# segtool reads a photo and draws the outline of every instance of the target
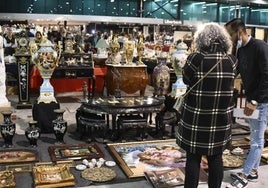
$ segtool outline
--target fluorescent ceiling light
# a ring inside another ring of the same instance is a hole
[[[265,4],[267,3],[263,0],[254,0],[253,3],[261,4]]]
[[[200,2],[196,3],[191,3],[194,5],[198,5],[205,4],[205,2]]]

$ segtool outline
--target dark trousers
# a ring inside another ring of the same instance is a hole
[[[200,168],[200,166],[202,155],[187,153],[187,157],[185,173],[185,181],[184,188],[196,188],[198,187]],[[209,172],[208,179],[208,187],[211,188],[220,188],[222,183],[223,177],[223,169],[222,154],[217,154],[219,155],[207,156],[206,155],[208,162],[208,174]]]

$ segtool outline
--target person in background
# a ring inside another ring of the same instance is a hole
[[[29,37],[34,37],[35,35],[31,32],[29,27],[27,27],[25,28],[26,32],[26,36]]]
[[[17,46],[17,44],[15,36],[14,36],[12,28],[11,27],[7,29],[7,33],[5,34],[4,35],[4,55],[6,56],[11,55],[11,56],[15,53],[15,49]]]
[[[35,35],[35,42],[38,46],[40,44],[43,39],[42,33],[39,31],[37,31]]]
[[[234,82],[236,75],[237,60],[235,56],[230,54],[232,47],[232,42],[225,28],[215,23],[206,23],[203,27],[198,29],[194,36],[193,44],[196,51],[190,54],[182,71],[184,83],[190,88],[199,80],[220,60],[220,62],[199,84],[192,89],[185,99],[182,111],[181,118],[176,140],[178,145],[186,151],[185,188],[195,188],[198,186],[201,160],[203,155],[206,156],[208,163],[208,184],[209,188],[221,188],[223,177],[223,166],[222,155],[224,150],[230,146],[231,136],[232,115],[234,104],[233,98]]]
[[[268,45],[264,41],[256,39],[247,34],[245,23],[240,18],[236,18],[225,24],[225,26],[229,33],[235,47],[233,51],[237,56],[238,60],[238,69],[241,76],[246,98],[246,105],[244,111],[245,115],[251,115],[255,109],[259,109],[259,114],[258,119],[249,119],[250,135],[250,151],[244,164],[242,172],[236,173],[232,173],[231,176],[234,180],[228,187],[240,187],[238,188],[246,187],[249,181],[256,181],[258,178],[258,169],[264,145],[264,133],[267,126],[268,114]]]

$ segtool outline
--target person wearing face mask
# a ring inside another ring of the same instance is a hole
[[[250,135],[250,151],[243,166],[242,172],[236,173],[232,173],[231,176],[234,180],[228,187],[240,187],[238,188],[246,187],[249,181],[257,181],[258,177],[258,169],[264,145],[264,133],[267,126],[268,114],[268,45],[264,41],[256,39],[247,34],[245,23],[240,18],[236,18],[225,24],[225,26],[230,35],[234,45],[233,53],[237,55],[238,61],[238,70],[240,74],[245,92],[246,98],[246,105],[243,112],[248,116],[252,114],[255,109],[259,109],[259,114],[258,119],[249,119]]]

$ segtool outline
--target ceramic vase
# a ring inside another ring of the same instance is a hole
[[[61,47],[58,46],[58,49],[50,40],[46,39],[43,39],[39,45],[39,48],[37,52],[33,54],[32,55],[33,62],[34,62],[39,72],[43,79],[43,83],[40,87],[40,95],[37,100],[38,104],[42,102],[46,103],[57,102],[55,97],[54,94],[54,89],[50,82],[50,79],[54,71],[58,64],[59,60],[61,56]]]
[[[40,134],[41,130],[38,126],[37,128],[37,121],[33,121],[35,120],[31,121],[27,124],[29,124],[29,128],[28,126],[25,131],[25,135],[28,140],[31,147],[35,147],[37,146],[37,142],[40,137]]]
[[[168,93],[169,92],[170,80],[170,72],[169,68],[166,64],[167,62],[167,58],[158,57],[157,60],[157,65],[154,69],[153,74],[153,79],[154,91],[154,95],[164,95]]]
[[[15,123],[11,121],[11,116],[12,112],[10,111],[5,111],[1,112],[3,116],[3,121],[0,125],[0,128],[1,134],[4,140],[4,144],[3,147],[7,148],[12,147],[13,147],[13,138],[15,134],[16,129],[16,125]]]
[[[64,135],[66,134],[67,128],[67,122],[63,119],[63,115],[65,111],[64,109],[55,109],[54,111],[56,114],[56,119],[52,121],[53,130],[58,144],[63,144],[64,142]]]

